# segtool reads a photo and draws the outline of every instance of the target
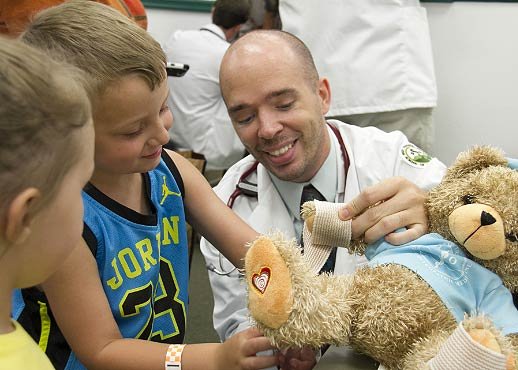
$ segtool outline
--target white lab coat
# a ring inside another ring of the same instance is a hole
[[[283,30],[290,32],[305,42],[312,54],[318,71],[321,77],[327,77],[333,90],[333,96],[328,116],[337,116],[418,108],[427,108],[436,106],[437,94],[432,51],[426,12],[418,0],[280,0],[279,7]]]
[[[222,58],[229,45],[222,30],[214,24],[207,24],[200,30],[176,31],[167,42],[164,48],[169,61],[187,64],[191,67],[186,75],[180,78],[174,77],[169,78],[170,90],[168,105],[172,110],[174,121],[170,133],[171,139],[178,149],[191,150],[204,155],[207,162],[206,170],[223,170],[228,168],[243,157],[245,150],[233,127],[220,91],[219,80],[219,69]]]
[[[346,124],[335,120],[327,121],[339,129],[350,160],[345,191],[341,190],[336,196],[335,202],[347,202],[359,194],[361,190],[384,179],[395,176],[402,176],[412,181],[423,189],[428,189],[439,183],[447,167],[435,158],[422,167],[412,164],[401,154],[401,150],[408,142],[405,136],[398,131],[386,133],[373,127],[363,128]],[[232,209],[256,230],[261,233],[267,233],[273,230],[281,230],[287,238],[295,237],[293,219],[276,189],[266,169],[260,164],[255,172],[247,180],[257,184],[258,198],[242,195],[237,198]],[[209,270],[209,278],[214,296],[214,326],[220,337],[223,340],[238,332],[250,327],[246,302],[245,284],[235,271],[228,276],[221,276]],[[241,176],[254,162],[254,157],[248,156],[230,168],[214,190],[223,201],[227,202]],[[338,248],[334,274],[347,274],[353,272],[359,263],[364,261],[363,257],[352,256],[343,248]],[[221,264],[226,271],[232,266],[207,240],[201,239],[201,249],[207,264],[219,270]],[[344,164],[339,160],[337,166],[339,183],[337,189],[344,189]],[[334,135],[329,129],[332,140],[336,140]],[[337,140],[334,148],[340,148]],[[341,158],[341,153],[337,153],[337,158]]]

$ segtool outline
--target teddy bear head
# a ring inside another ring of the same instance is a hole
[[[497,274],[511,291],[518,292],[518,171],[510,168],[508,161],[498,149],[485,146],[474,148],[466,152],[461,153],[452,166],[451,165],[441,183],[429,192],[426,204],[430,226],[430,232],[436,232],[463,248],[470,258]]]

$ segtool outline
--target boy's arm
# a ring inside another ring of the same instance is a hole
[[[171,151],[167,151],[177,166],[181,174],[184,183],[186,212],[187,219],[194,229],[203,236],[220,251],[236,266],[240,268],[243,267],[243,262],[246,251],[245,245],[256,238],[259,234],[255,231],[220,200],[201,173],[187,160],[181,156]]]
[[[109,370],[115,369],[134,370],[148,369],[164,370],[165,355],[169,345],[137,339],[123,339],[113,317],[106,297],[102,288],[96,262],[83,239],[62,266],[43,286],[55,318],[68,343],[79,359],[87,368]],[[207,370],[212,369],[257,369],[273,365],[277,362],[277,357],[255,357],[256,352],[271,348],[267,339],[254,332],[247,331],[232,338],[224,344],[214,343],[187,345],[182,356],[182,368],[186,370],[203,368]]]

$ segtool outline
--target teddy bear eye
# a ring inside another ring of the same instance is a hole
[[[507,233],[506,236],[506,240],[507,238],[510,242],[514,242],[518,241],[518,235],[516,234]]]
[[[463,195],[462,199],[465,205],[466,204],[470,204],[474,203],[475,199],[474,195],[468,194],[464,196]]]

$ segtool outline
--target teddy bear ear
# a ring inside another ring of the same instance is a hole
[[[508,166],[508,159],[504,158],[504,153],[499,149],[488,146],[476,146],[465,152],[461,152],[453,164],[448,170],[447,177],[452,178],[460,178],[471,172],[492,166]]]

